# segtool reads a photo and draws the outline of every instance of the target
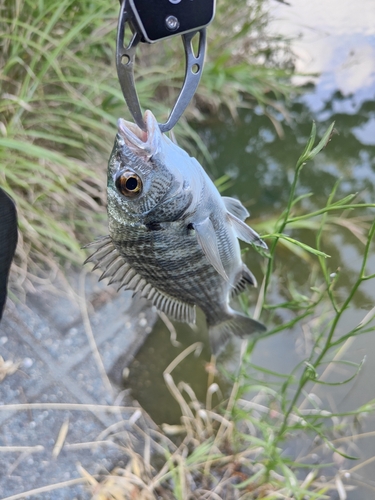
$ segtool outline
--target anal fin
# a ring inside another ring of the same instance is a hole
[[[257,282],[255,277],[247,267],[244,263],[242,269],[242,271],[239,280],[235,284],[233,289],[231,292],[231,297],[233,297],[241,293],[246,289],[247,285],[257,287]]]

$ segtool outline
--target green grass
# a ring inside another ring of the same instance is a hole
[[[118,3],[103,0],[76,2],[72,0],[18,1],[4,0],[1,9],[0,51],[1,76],[0,127],[0,183],[17,203],[21,236],[17,256],[18,269],[38,271],[34,265],[60,258],[78,263],[82,261],[80,243],[89,241],[105,224],[105,190],[106,164],[114,139],[117,119],[121,116],[130,119],[117,79],[114,61]],[[202,141],[189,124],[188,120],[208,118],[229,105],[234,115],[238,107],[259,103],[268,114],[277,104],[275,99],[292,91],[289,81],[291,73],[286,63],[281,67],[272,61],[272,50],[287,44],[264,34],[267,17],[258,0],[251,6],[242,6],[241,15],[227,2],[221,2],[214,22],[209,31],[209,49],[204,77],[194,101],[175,130],[181,146],[198,148],[207,159],[211,158]],[[143,109],[152,109],[160,121],[165,119],[181,85],[184,71],[182,42],[179,38],[172,42],[140,47],[136,68],[137,88]],[[241,28],[239,33],[233,34],[234,25]],[[261,35],[254,43],[254,31]],[[242,22],[246,16],[250,22]]]

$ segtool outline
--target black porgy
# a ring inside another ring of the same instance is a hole
[[[109,283],[117,283],[119,288],[132,290],[149,300],[156,308],[175,320],[190,323],[195,323],[195,307],[200,306],[206,317],[212,351],[217,354],[232,333],[241,337],[265,329],[264,325],[232,309],[229,305],[230,297],[244,290],[246,284],[257,285],[254,276],[242,261],[238,239],[267,248],[256,232],[243,221],[250,215],[245,207],[236,199],[222,196],[199,163],[161,132],[154,116],[149,110],[145,114],[146,131],[142,131],[138,126],[120,119],[114,147],[109,160],[107,189],[108,203],[109,235],[101,238],[89,245],[96,250],[87,260],[103,271],[101,278],[110,278]]]

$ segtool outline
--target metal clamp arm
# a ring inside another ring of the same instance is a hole
[[[145,126],[139,101],[135,86],[134,75],[134,67],[135,51],[137,46],[140,41],[140,36],[137,32],[133,34],[133,36],[128,46],[124,47],[125,24],[131,20],[132,14],[127,4],[126,0],[124,0],[121,6],[120,14],[118,23],[116,53],[116,62],[118,77],[125,100],[134,119],[136,124],[143,130],[145,130]]]
[[[134,76],[134,64],[136,48],[140,41],[146,41],[143,33],[137,30],[137,21],[131,8],[129,0],[123,0],[121,7],[118,25],[117,38],[116,59],[117,71],[123,95],[136,124],[143,130],[145,130],[142,111],[136,90]],[[184,47],[186,61],[184,82],[175,104],[166,122],[159,124],[161,132],[166,132],[172,129],[183,113],[193,97],[197,88],[202,74],[206,47],[206,27],[187,32],[181,34]],[[124,46],[125,24],[132,28],[133,34],[131,41],[127,47]],[[199,36],[198,49],[198,53],[194,54],[192,40],[195,35]]]
[[[206,27],[196,32],[192,32],[182,35],[186,59],[185,76],[182,88],[175,104],[167,120],[164,124],[159,124],[160,130],[163,132],[170,131],[177,122],[194,96],[202,74],[206,47]],[[192,40],[197,33],[199,34],[199,39],[198,54],[195,56],[192,45]]]

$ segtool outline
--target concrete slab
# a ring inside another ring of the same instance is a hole
[[[29,294],[25,304],[8,301],[0,327],[0,355],[4,360],[19,364],[17,372],[8,374],[0,383],[0,498],[76,499],[87,500],[92,497],[84,484],[78,463],[92,475],[110,470],[128,459],[117,433],[132,431],[128,421],[137,410],[127,393],[120,387],[122,371],[150,332],[155,320],[155,313],[143,302],[132,299],[129,292],[118,292],[97,281],[97,275],[71,271],[69,279],[59,276],[55,283],[38,285],[34,294]],[[65,428],[67,433],[58,457],[55,447]],[[123,409],[114,409],[113,404],[121,405]],[[60,482],[62,487],[49,489]],[[147,422],[144,427],[153,426],[152,422]]]

